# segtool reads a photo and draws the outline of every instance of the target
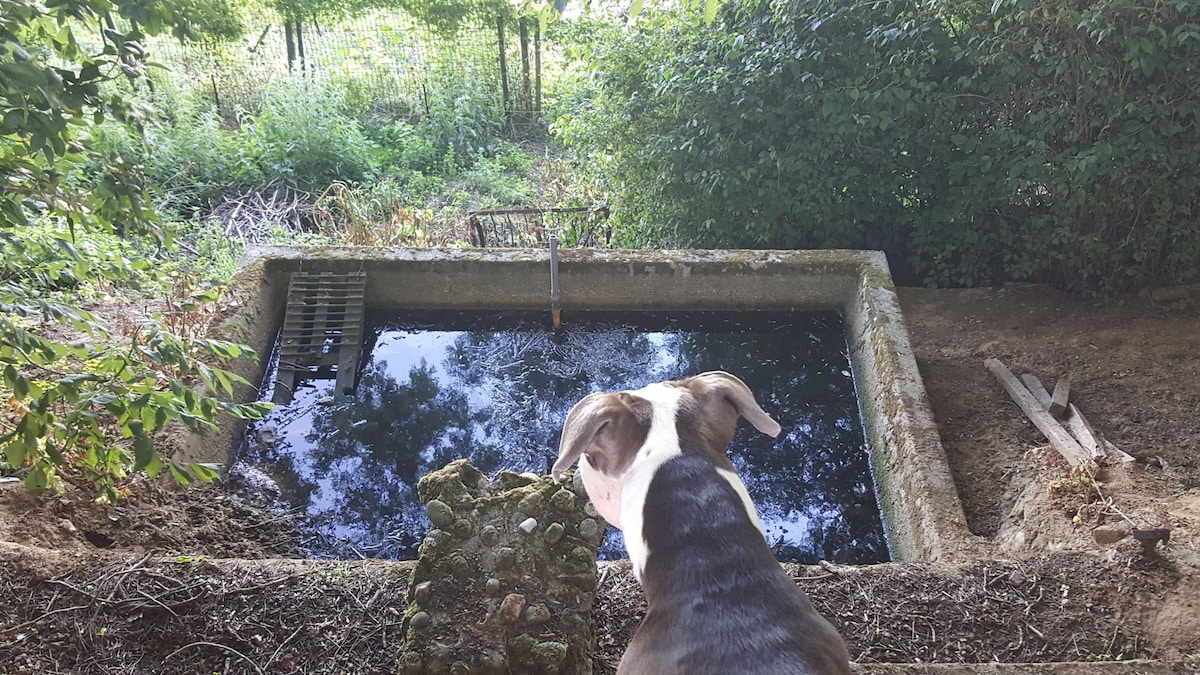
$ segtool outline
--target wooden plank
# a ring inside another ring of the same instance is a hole
[[[1111,461],[1115,461],[1125,463],[1137,461],[1134,457],[1121,450],[1105,437],[1100,439],[1106,453],[1107,458]]]
[[[314,320],[311,328],[307,333],[302,343],[310,348],[312,354],[318,359],[324,350],[324,335],[327,329],[329,314],[329,306],[319,303],[311,306],[312,310],[311,316]]]
[[[286,405],[292,402],[294,389],[296,384],[296,374],[294,370],[287,368],[280,367],[278,371],[275,384],[273,390],[272,401],[277,404],[282,405]]]
[[[310,296],[314,294],[334,294],[350,292],[361,292],[363,285],[362,280],[334,280],[316,281],[311,280],[307,281],[295,281],[290,284],[289,290],[294,293]]]
[[[362,286],[362,281],[357,279],[330,279],[326,280],[310,279],[306,280],[298,280],[291,284],[291,288],[298,290],[308,291],[315,290],[338,290],[350,288],[351,289]]]
[[[1048,405],[1048,409],[1051,414],[1057,416],[1061,416],[1066,412],[1069,401],[1070,382],[1069,377],[1062,377],[1057,382],[1050,402]]]
[[[290,389],[297,382],[308,379],[337,379],[336,398],[351,387],[360,349],[366,274],[294,273],[290,283],[280,349],[279,383]]]
[[[1068,411],[1073,418],[1077,419],[1079,424],[1090,433],[1095,440],[1097,448],[1096,453],[1096,458],[1102,458],[1111,459],[1115,461],[1133,461],[1132,457],[1121,451],[1114,445],[1095,431],[1091,424],[1079,409],[1074,404],[1068,404]]]
[[[363,317],[359,314],[355,319],[346,323],[343,328],[344,331],[339,341],[335,393],[335,400],[339,400],[354,391],[355,380],[361,349],[361,336],[363,328]]]
[[[1074,404],[1068,404],[1065,415],[1062,419],[1063,425],[1086,451],[1095,459],[1102,459],[1105,455],[1100,438],[1083,417]],[[1052,401],[1052,397],[1037,377],[1031,374],[1022,374],[1021,379],[1029,391],[1041,406],[1048,409]]]
[[[1110,441],[1095,431],[1081,411],[1073,404],[1068,404],[1066,416],[1063,421],[1067,428],[1079,441],[1081,445],[1098,459],[1103,458],[1111,462],[1129,462],[1136,461],[1134,457],[1121,450]],[[1031,374],[1025,374],[1020,377],[1041,404],[1047,405],[1051,397],[1039,380]],[[1085,442],[1085,437],[1090,440]]]
[[[1026,415],[1072,467],[1079,467],[1094,474],[1097,467],[1091,456],[1049,412],[1040,405],[1037,400],[1015,375],[998,359],[990,358],[985,360],[985,365],[993,374]]]
[[[468,212],[467,217],[491,216],[522,215],[565,214],[576,213],[585,213],[600,210],[607,212],[607,209],[595,209],[591,207],[572,207],[570,208],[536,208],[514,209],[484,210],[474,211]]]
[[[285,332],[290,336],[297,331],[305,329],[312,330],[316,327],[316,317],[312,315],[306,316],[293,314],[286,317],[283,326]],[[328,313],[328,319],[335,324],[339,322],[346,324],[350,324],[362,321],[362,311],[358,309],[331,308]]]

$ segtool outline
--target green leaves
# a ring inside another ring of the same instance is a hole
[[[154,445],[154,436],[176,421],[195,431],[213,428],[219,415],[260,420],[271,407],[268,403],[232,404],[194,390],[186,381],[198,377],[209,387],[219,385],[223,394],[231,394],[234,384],[247,384],[243,379],[227,371],[207,365],[195,356],[198,349],[214,355],[254,356],[250,350],[214,340],[195,346],[167,333],[151,321],[141,330],[142,340],[131,349],[94,344],[52,350],[34,362],[18,349],[0,353],[10,418],[18,418],[11,431],[0,435],[4,461],[11,468],[25,467],[28,486],[53,489],[63,468],[78,470],[106,496],[133,470],[156,476],[164,464]],[[170,473],[184,483],[213,480],[217,474],[215,466],[187,467],[169,462]],[[0,315],[0,345],[30,342],[29,330]],[[25,373],[34,366],[45,370],[72,367],[83,372],[65,374],[54,380],[39,380]]]
[[[54,489],[68,470],[96,485],[104,499],[116,500],[115,486],[131,471],[157,472],[163,465],[154,448],[154,434],[177,421],[198,428],[214,424],[218,412],[260,417],[261,406],[236,407],[206,395],[175,396],[185,384],[195,381],[202,362],[193,352],[205,349],[166,339],[174,358],[150,358],[138,348],[116,350],[105,342],[64,342],[41,333],[36,322],[69,324],[89,338],[108,337],[94,316],[75,305],[79,287],[100,277],[108,281],[130,280],[138,265],[130,262],[120,244],[113,250],[98,250],[96,233],[140,233],[155,225],[146,203],[144,175],[116,155],[109,155],[96,182],[84,191],[72,184],[88,157],[86,129],[107,120],[137,124],[138,113],[116,90],[104,87],[113,79],[136,79],[144,69],[143,31],[173,30],[190,36],[195,20],[218,0],[111,5],[108,0],[64,0],[42,4],[20,0],[0,0],[0,181],[0,317],[0,361],[5,385],[0,392],[0,445],[6,472],[20,472],[30,489]],[[236,379],[220,370],[208,369],[209,380],[228,393]],[[100,36],[100,47],[80,48],[76,34]],[[114,9],[133,22],[112,22]],[[223,345],[218,351],[231,357],[239,349]]]
[[[116,500],[129,473],[141,470],[154,477],[164,466],[154,439],[169,426],[177,423],[194,431],[212,429],[222,415],[252,419],[262,418],[270,404],[237,405],[225,401],[245,380],[208,362],[257,357],[249,348],[218,340],[188,340],[172,334],[151,317],[123,338],[107,334],[93,315],[68,303],[85,285],[103,279],[108,283],[129,277],[124,247],[110,248],[113,238],[85,232],[76,240],[62,223],[23,227],[20,232],[0,230],[0,245],[6,255],[0,256],[0,455],[5,473],[18,473],[32,489],[56,489],[65,474],[94,483],[101,499]],[[203,315],[207,304],[220,299],[218,287],[200,287],[183,295],[189,308],[179,312]],[[214,470],[181,466],[172,471],[188,481],[213,479]],[[68,342],[53,338],[61,329],[47,329],[46,323],[69,325],[83,333],[83,340]]]
[[[624,246],[860,247],[885,250],[901,282],[974,286],[1011,279],[1043,280],[1082,292],[1108,293],[1200,278],[1200,228],[1188,227],[1200,204],[1200,107],[1194,103],[1200,72],[1177,64],[1200,62],[1200,6],[1190,3],[1147,5],[1130,0],[1077,3],[846,3],[839,0],[789,0],[773,3],[730,3],[717,11],[719,27],[702,26],[687,15],[653,12],[593,49],[594,76],[583,104],[556,122],[555,133],[580,154],[581,171],[608,187]]]
[[[0,42],[11,47],[11,60],[0,57],[0,171],[7,183],[0,193],[0,230],[28,223],[35,214],[69,218],[72,222],[111,226],[104,199],[62,190],[61,181],[69,168],[83,161],[82,147],[78,142],[78,130],[95,117],[124,119],[129,109],[119,95],[102,95],[100,85],[121,71],[117,66],[132,68],[137,61],[130,56],[141,33],[98,32],[110,4],[99,0],[79,0],[43,5],[15,0],[0,0]],[[100,33],[105,45],[98,56],[84,56],[75,39],[75,30]],[[118,184],[112,196],[137,209],[137,192]]]

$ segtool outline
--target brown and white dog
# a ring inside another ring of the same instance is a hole
[[[741,415],[760,431],[774,437],[780,433],[780,426],[760,408],[745,383],[725,372],[709,372],[686,379],[656,383],[634,391],[590,394],[574,406],[567,416],[553,473],[556,480],[578,459],[584,486],[601,516],[623,531],[633,569],[645,592],[649,610],[621,660],[618,675],[848,674],[850,661],[843,640],[781,568],[764,539],[754,505],[725,452]]]

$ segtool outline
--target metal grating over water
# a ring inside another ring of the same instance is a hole
[[[286,311],[281,334],[277,380],[273,398],[276,403],[286,404],[290,402],[298,382],[307,379],[336,379],[335,398],[353,392],[363,333],[365,273],[311,273],[297,272],[292,274],[288,291]]]

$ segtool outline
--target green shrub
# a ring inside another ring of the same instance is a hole
[[[199,31],[229,37],[238,27],[228,19],[229,7],[221,2],[149,3],[31,2],[0,0],[0,174],[5,182],[0,197],[0,393],[6,407],[0,425],[0,471],[22,476],[29,489],[55,489],[65,473],[95,485],[101,499],[116,501],[130,472],[143,472],[152,477],[165,468],[181,482],[213,479],[218,473],[209,465],[183,466],[157,454],[154,437],[176,421],[191,430],[214,428],[220,414],[260,419],[269,404],[235,405],[216,398],[231,396],[234,383],[249,385],[232,373],[206,364],[205,359],[234,359],[250,353],[238,345],[174,335],[153,317],[132,325],[126,342],[110,340],[94,317],[77,305],[89,292],[135,281],[138,269],[149,271],[149,252],[157,248],[155,221],[140,164],[147,149],[136,137],[111,127],[107,140],[88,132],[110,120],[139,129],[145,115],[116,80],[137,83],[147,67],[144,46],[147,36],[169,31],[178,38],[195,37]],[[185,314],[215,298],[209,288],[175,305]]]
[[[176,298],[175,313],[131,320],[121,327],[130,345],[113,338],[91,313],[71,305],[104,283],[152,280],[153,260],[135,250],[137,246],[107,232],[72,228],[58,220],[43,220],[24,227],[19,233],[0,228],[0,343],[0,392],[8,403],[5,424],[0,425],[0,452],[6,473],[18,473],[30,489],[58,489],[64,472],[91,483],[105,501],[115,502],[130,472],[143,471],[152,477],[165,468],[180,482],[211,481],[218,473],[212,465],[181,465],[157,454],[154,436],[176,421],[194,432],[215,428],[218,412],[249,420],[261,418],[271,404],[240,405],[221,401],[215,395],[232,397],[234,386],[250,384],[231,372],[211,366],[205,361],[253,356],[253,352],[241,346],[178,332],[201,307],[217,300],[220,292],[206,287]],[[53,336],[63,331],[45,331],[46,322],[71,325],[82,339],[69,342]]]
[[[372,173],[375,150],[356,121],[343,114],[335,90],[321,85],[320,81],[297,77],[279,80],[267,93],[261,111],[244,121],[244,131],[255,145],[265,178],[280,180],[303,190],[319,192],[335,181],[361,181]]]
[[[942,285],[973,285],[1011,279],[1047,280],[1071,289],[1104,292],[1196,279],[1200,254],[1200,232],[1189,224],[1200,198],[1200,147],[1197,143],[1197,69],[1180,65],[1200,62],[1198,10],[1192,3],[1159,3],[1147,8],[1130,0],[1107,0],[1081,8],[1065,0],[1037,3],[849,3],[841,0],[727,3],[714,27],[667,13],[652,14],[621,35],[591,47],[594,76],[573,110],[556,121],[554,132],[580,155],[580,168],[600,177],[610,189],[619,231],[627,244],[775,247],[866,247],[886,250],[900,279]]]
[[[134,245],[111,233],[96,232],[76,239],[62,221],[54,219],[39,219],[23,227],[20,231],[0,230],[0,247],[6,254],[0,258],[0,283],[17,284],[28,294],[53,301],[69,300],[75,297],[88,297],[94,289],[92,285],[98,278],[132,280],[151,266],[134,253]]]
[[[163,102],[160,108],[170,112],[145,127],[143,162],[153,179],[165,192],[160,201],[180,213],[186,213],[186,209],[200,206],[225,194],[257,184],[265,178],[255,146],[246,141],[245,137],[225,125],[214,106],[191,93],[178,96]]]
[[[985,76],[976,78],[970,91],[995,119],[986,129],[993,148],[1008,155],[993,154],[1020,227],[1014,233],[1029,243],[1029,253],[1007,264],[1017,275],[1048,279],[1068,288],[1111,291],[1196,280],[1200,271],[1200,230],[1192,224],[1200,199],[1200,71],[1188,64],[1200,63],[1200,6],[1187,2],[1145,4],[1128,0],[1107,0],[1084,4],[1061,1],[998,7],[996,13],[967,16],[976,28],[966,47]]]
[[[264,183],[277,183],[316,193],[336,181],[359,182],[371,176],[378,165],[388,158],[367,136],[358,122],[342,109],[339,90],[321,79],[294,77],[275,81],[267,90],[259,113],[243,115],[235,126],[222,119],[214,106],[194,91],[159,91],[146,101],[160,112],[147,118],[141,136],[118,124],[101,125],[92,131],[93,145],[108,156],[117,154],[141,166],[159,190],[159,204],[170,215],[186,217],[226,195],[237,193]],[[102,172],[104,160],[98,160],[90,167],[93,179]]]
[[[489,208],[521,206],[529,206],[536,200],[534,189],[527,176],[532,166],[532,158],[518,147],[510,143],[502,143],[494,156],[481,158],[469,169],[462,173],[463,188],[481,199],[478,207]]]
[[[91,159],[74,177],[78,189],[92,189],[101,182],[108,167],[117,158],[144,173],[152,184],[159,210],[169,217],[185,217],[224,195],[260,183],[263,179],[256,147],[234,127],[222,120],[215,107],[197,91],[177,90],[168,79],[150,86],[121,86],[138,110],[138,123],[136,127],[113,120],[87,127],[86,137],[89,148],[93,151]]]
[[[495,153],[504,121],[504,115],[498,97],[491,84],[479,70],[471,70],[465,78],[460,72],[435,75],[427,100],[427,109],[415,126],[414,132],[419,141],[420,152],[411,155],[409,168],[422,170],[439,168],[446,173],[453,173],[454,169],[469,166],[480,158]]]
[[[227,235],[218,219],[211,217],[207,219],[194,219],[165,223],[164,228],[175,245],[175,255],[183,271],[206,281],[224,282],[233,277],[245,248],[244,241]]]
[[[591,82],[596,69],[607,70],[601,63],[591,58],[600,45],[612,42],[621,34],[623,28],[609,19],[584,16],[569,20],[555,21],[548,24],[544,44],[552,51],[543,62],[543,117],[548,120],[555,120],[570,113],[585,103],[591,92]]]
[[[446,152],[446,147],[439,148],[435,140],[422,135],[414,124],[406,120],[372,118],[364,126],[364,132],[377,149],[377,159],[384,170],[399,173],[411,171],[424,172],[435,170],[440,172]],[[457,170],[457,166],[453,166],[451,173]]]

